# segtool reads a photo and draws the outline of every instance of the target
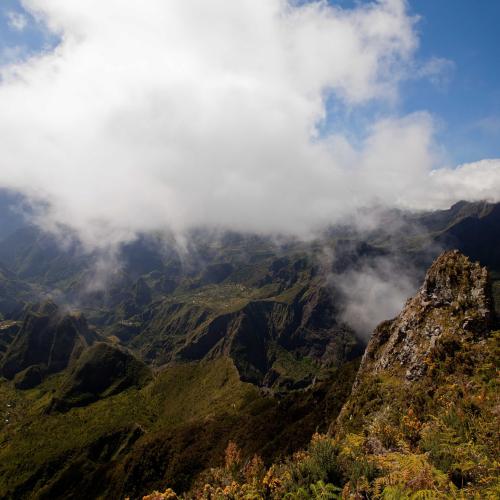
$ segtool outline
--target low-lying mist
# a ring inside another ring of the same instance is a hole
[[[334,279],[335,286],[339,288],[344,298],[341,318],[363,338],[367,340],[375,328],[382,321],[392,319],[400,312],[407,299],[414,295],[421,278],[421,272],[403,265],[394,259],[388,258],[377,258],[370,262],[365,262],[360,269],[348,271],[344,274],[337,275]]]
[[[210,259],[193,244],[193,234],[206,232],[208,239],[231,231],[264,239],[276,248],[302,242],[306,246],[322,240],[332,227],[365,232],[364,239],[390,238],[388,254],[359,259],[353,252],[336,255],[332,281],[345,299],[343,319],[366,336],[379,321],[395,314],[415,288],[420,268],[398,256],[397,242],[410,225],[394,209],[424,210],[445,207],[458,200],[498,199],[500,191],[500,160],[490,159],[453,167],[436,137],[436,119],[425,109],[405,114],[398,105],[401,84],[415,78],[434,80],[451,65],[426,63],[416,56],[419,43],[418,19],[410,14],[406,0],[379,0],[342,8],[325,1],[300,2],[280,0],[189,1],[183,0],[137,2],[58,0],[26,0],[23,5],[33,22],[60,41],[56,46],[25,55],[0,68],[0,187],[11,191],[26,221],[51,234],[83,267],[78,283],[66,283],[66,291],[49,291],[61,298],[71,290],[68,302],[79,304],[118,285],[130,288],[137,277],[127,275],[122,250],[145,238],[156,238],[166,252],[174,252],[182,270],[209,265]],[[347,125],[352,114],[362,118],[359,126]],[[351,267],[341,268],[345,257],[358,260]],[[228,243],[219,237],[221,248]]]

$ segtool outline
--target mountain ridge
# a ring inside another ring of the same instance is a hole
[[[182,255],[151,236],[144,236],[124,249],[120,266],[110,273],[103,288],[79,251],[50,245],[46,255],[41,244],[24,253],[0,274],[0,365],[18,357],[23,368],[12,380],[0,379],[0,405],[6,417],[0,421],[0,495],[10,498],[65,498],[77,485],[80,498],[135,498],[167,484],[182,493],[192,490],[210,469],[224,461],[224,450],[230,441],[238,443],[243,457],[261,456],[265,464],[281,467],[279,459],[304,449],[316,431],[326,433],[348,400],[367,339],[350,327],[342,313],[349,296],[345,294],[349,273],[362,273],[380,261],[387,263],[380,278],[396,286],[401,271],[424,277],[424,266],[442,248],[435,241],[459,242],[473,261],[479,254],[491,264],[489,278],[476,272],[474,281],[489,280],[498,312],[499,272],[495,259],[500,221],[495,205],[466,203],[440,213],[406,215],[409,221],[390,227],[395,215],[389,213],[386,225],[378,231],[360,231],[354,227],[311,242],[290,241],[279,245],[260,237],[231,233],[215,236],[200,231],[189,240],[190,252]],[[401,353],[403,379],[418,388],[412,412],[435,411],[437,403],[420,387],[424,380],[435,391],[441,391],[449,355],[477,359],[480,367],[488,365],[475,344],[443,342],[429,325],[462,327],[460,307],[433,302],[430,281],[425,282],[428,305],[419,312],[436,343],[409,363]],[[54,334],[35,350],[35,358],[25,357],[27,340],[45,330],[56,331],[62,316],[73,310],[63,329],[78,330],[86,320],[93,341],[64,357],[65,367],[47,370]],[[397,460],[411,460],[379,430],[374,434],[365,426],[361,409],[347,423],[342,416],[345,438],[361,441],[353,468],[380,463],[377,453],[364,454],[363,448],[399,454]],[[367,385],[359,375],[360,400],[366,401],[367,419],[376,402],[386,401],[391,391],[397,404],[402,395],[397,370],[389,376],[381,366]],[[405,443],[404,424],[391,412],[372,419],[377,426],[383,420]],[[345,468],[336,468],[337,477],[319,479],[362,490]],[[46,316],[47,326],[23,329],[23,320]],[[109,383],[93,388],[89,372],[102,373]],[[466,238],[471,224],[481,233],[476,246]],[[391,337],[394,321],[381,324],[379,337]],[[468,329],[492,323],[472,314]],[[331,436],[311,442],[309,447],[330,446]],[[338,449],[344,441],[334,440],[335,460],[341,460]],[[420,322],[412,322],[408,313],[407,329],[421,328]],[[466,384],[472,374],[452,374]],[[16,254],[14,237],[1,244],[12,245],[11,254]],[[438,325],[437,313],[452,318]],[[487,402],[479,406],[485,415],[491,413]],[[85,421],[87,436],[75,431]],[[487,335],[486,344],[493,353],[494,341]],[[434,359],[422,373],[427,355]],[[418,343],[415,338],[406,349],[410,352]],[[429,377],[433,374],[440,383],[438,388]],[[358,430],[368,433],[369,440],[357,434]],[[405,446],[418,446],[412,437]],[[41,300],[46,308],[30,305]],[[350,400],[357,407],[355,391]],[[481,249],[491,243],[491,252]],[[21,237],[22,248],[30,247]],[[445,472],[458,477],[458,471]]]
[[[307,448],[286,459],[266,467],[258,456],[244,460],[236,442],[227,446],[225,462],[205,475],[203,480],[181,498],[241,498],[248,497],[273,500],[283,498],[443,498],[497,498],[500,490],[500,476],[498,472],[498,401],[500,345],[500,332],[493,330],[491,300],[487,270],[455,250],[442,253],[430,267],[419,291],[410,299],[397,317],[379,324],[369,342],[350,394],[327,434],[314,434]],[[163,488],[144,499],[178,499],[171,488]]]

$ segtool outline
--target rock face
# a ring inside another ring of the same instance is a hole
[[[7,350],[9,346],[16,336],[18,332],[20,327],[20,323],[16,321],[9,320],[7,321],[0,321],[0,356],[2,356]]]
[[[452,357],[476,345],[481,345],[489,337],[493,321],[492,304],[487,270],[455,250],[443,253],[431,266],[420,289],[413,298],[409,299],[400,315],[392,320],[383,322],[376,328],[364,354],[350,397],[342,409],[336,424],[341,429],[363,429],[379,415],[392,411],[398,413],[404,405],[400,398],[406,399],[406,403],[418,407],[420,398],[415,394],[430,392],[423,398],[432,397],[435,374],[431,372],[446,357]]]
[[[384,371],[389,371],[394,374],[404,373],[405,380],[415,380],[422,377],[426,370],[426,358],[440,337],[447,333],[462,335],[471,335],[475,338],[480,338],[488,333],[492,317],[487,270],[476,263],[470,262],[468,258],[456,251],[449,251],[442,254],[433,264],[427,274],[423,285],[416,295],[407,302],[402,312],[397,318],[383,323],[377,327],[368,345],[361,365],[360,372],[368,370],[374,374]]]
[[[49,303],[28,312],[19,331],[5,353],[0,366],[1,374],[10,380],[19,373],[33,366],[37,366],[39,372],[53,373],[58,372],[66,368],[72,360],[76,359],[85,348],[93,343],[97,338],[96,334],[90,330],[83,315],[63,314],[54,303]],[[36,380],[31,377],[32,374],[30,370],[30,380]]]

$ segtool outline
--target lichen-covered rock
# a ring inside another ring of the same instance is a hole
[[[408,301],[400,315],[393,320],[384,322],[377,327],[369,343],[361,365],[360,372],[369,371],[373,374],[386,371],[394,375],[404,374],[405,379],[409,381],[422,377],[426,370],[426,359],[437,340],[444,335],[468,336],[478,340],[486,335],[491,324],[492,316],[487,269],[482,267],[477,263],[472,263],[468,258],[456,251],[449,251],[442,254],[433,264],[427,273],[423,285],[415,296]]]

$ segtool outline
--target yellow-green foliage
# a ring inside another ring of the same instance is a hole
[[[428,357],[428,375],[412,385],[391,377],[377,376],[367,388],[368,397],[357,391],[359,399],[352,404],[351,409],[361,402],[367,402],[367,409],[352,413],[359,422],[352,425],[353,433],[339,427],[336,436],[315,434],[308,448],[266,469],[258,457],[244,458],[234,442],[228,446],[225,467],[213,469],[186,498],[213,499],[308,499],[363,498],[393,500],[454,499],[500,499],[499,462],[499,388],[500,332],[493,332],[486,340],[479,342],[443,338]]]
[[[186,496],[192,498],[211,500],[220,499],[265,499],[280,500],[286,498],[296,500],[308,499],[325,500],[340,498],[341,489],[328,481],[336,471],[336,447],[334,442],[330,437],[325,435],[315,434],[307,451],[297,453],[289,460],[283,463],[274,464],[270,468],[266,469],[261,459],[256,454],[248,460],[244,460],[238,447],[234,442],[230,442],[226,450],[224,467],[212,468],[209,473],[204,476],[198,487]]]
[[[155,401],[161,401],[162,423],[177,425],[188,421],[214,417],[223,413],[238,413],[244,404],[258,396],[258,389],[250,384],[240,382],[237,370],[229,359],[221,358],[211,362],[183,364],[169,367],[159,375],[155,384],[150,385],[148,397]]]
[[[376,385],[364,382],[372,399],[363,411],[358,402],[351,402],[353,410],[357,405],[359,412],[352,412],[358,423],[352,427],[360,430],[359,434],[342,437],[341,451],[353,470],[368,460],[377,472],[372,481],[366,473],[359,477],[351,473],[344,491],[347,495],[363,494],[378,498],[446,498],[494,498],[499,489],[499,429],[498,406],[499,402],[498,373],[500,354],[500,334],[494,331],[486,341],[472,342],[468,339],[442,338],[428,358],[428,376],[411,384],[401,382],[398,387],[393,378],[378,377]],[[360,400],[365,401],[362,391],[358,391]]]
[[[163,492],[160,492],[156,491],[148,495],[143,497],[143,500],[176,500],[179,498],[176,494],[172,489],[169,488]]]

